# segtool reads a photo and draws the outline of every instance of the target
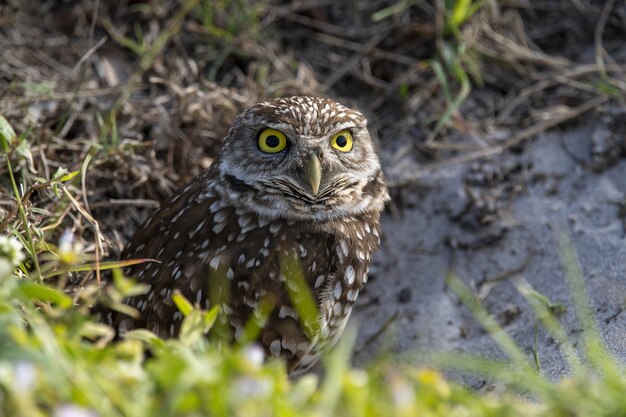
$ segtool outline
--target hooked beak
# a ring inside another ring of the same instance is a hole
[[[312,154],[309,159],[307,166],[306,173],[307,179],[311,187],[313,194],[318,195],[322,174],[322,170],[320,161],[316,155]]]

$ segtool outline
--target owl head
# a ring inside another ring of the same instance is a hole
[[[224,142],[216,163],[219,174],[226,186],[239,191],[230,193],[235,198],[245,198],[244,203],[257,212],[271,218],[282,218],[300,220],[328,220],[341,217],[354,216],[367,211],[381,211],[387,197],[379,161],[367,128],[367,121],[363,114],[328,99],[296,96],[260,103],[249,109],[237,117]],[[247,189],[252,192],[239,192]]]

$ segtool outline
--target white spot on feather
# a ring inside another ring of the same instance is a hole
[[[325,275],[320,275],[316,278],[315,285],[315,289],[318,289],[323,283],[325,279]]]
[[[335,303],[333,307],[333,315],[335,316],[339,316],[341,313],[342,308],[342,304],[340,303]]]
[[[343,240],[340,240],[338,248],[338,254],[343,256],[343,258],[344,258],[348,257],[349,253],[349,246],[347,241],[342,239]]]
[[[281,342],[278,340],[274,340],[270,345],[269,349],[271,354],[274,356],[279,356],[281,351]]]
[[[290,317],[297,321],[297,315],[296,311],[292,308],[288,306],[281,306],[280,310],[279,311],[279,318],[283,319],[287,317]]]
[[[210,260],[210,264],[209,264],[212,269],[216,269],[218,268],[221,261],[221,256],[215,256]]]
[[[340,282],[337,282],[333,290],[333,298],[338,299],[341,297],[342,291],[342,287]]]
[[[226,221],[227,215],[226,211],[223,210],[216,213],[213,220],[214,220],[215,223],[222,223]]]
[[[349,265],[346,269],[345,275],[345,279],[346,279],[349,285],[353,285],[355,280],[355,273],[354,269],[352,265]]]
[[[213,202],[209,208],[210,212],[214,213],[218,211],[222,208],[222,204],[221,200],[216,200],[214,203]]]
[[[281,224],[277,222],[275,222],[270,226],[269,230],[272,235],[276,236],[278,232],[279,232],[281,228]]]
[[[227,223],[216,223],[213,227],[212,229],[215,234],[219,234],[225,228],[226,224]]]

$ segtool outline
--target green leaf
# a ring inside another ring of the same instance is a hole
[[[243,344],[250,343],[256,340],[260,334],[266,322],[276,305],[276,301],[274,297],[265,297],[260,300],[255,309],[254,314],[251,314],[244,326],[243,336],[241,342]]]
[[[173,294],[172,298],[179,311],[186,317],[195,309],[189,300],[178,290],[175,290],[174,294]]]
[[[56,303],[60,308],[66,309],[72,306],[73,302],[70,297],[55,289],[42,285],[26,281],[23,281],[19,287],[23,295],[30,299],[38,299],[44,301],[50,301]]]
[[[53,180],[63,182],[69,181],[70,180],[80,173],[80,171],[67,172],[69,171],[65,168],[59,167],[53,176]]]
[[[457,0],[453,8],[451,16],[451,24],[456,27],[459,27],[469,16],[470,7],[472,4],[471,0]]]
[[[193,310],[189,315],[185,317],[181,325],[178,337],[183,344],[188,346],[194,344],[205,334],[201,312],[198,310]]]
[[[114,285],[116,290],[124,297],[129,297],[133,296],[146,294],[148,290],[148,285],[135,283],[133,280],[126,278],[123,274],[120,269],[114,268],[112,272]]]
[[[27,91],[42,95],[47,95],[51,96],[54,91],[53,86],[48,84],[42,83],[24,82],[19,84]]]
[[[121,301],[113,301],[107,306],[112,310],[116,311],[129,316],[136,319],[140,317],[141,315],[137,309]]]
[[[95,340],[101,338],[105,338],[111,341],[115,335],[115,331],[109,326],[103,323],[98,323],[89,321],[84,323],[79,329],[80,335],[88,339]]]
[[[309,337],[313,337],[318,333],[319,329],[318,314],[317,304],[310,289],[305,277],[301,262],[297,256],[293,254],[284,253],[281,251],[279,255],[279,264],[282,275],[285,276],[285,285],[287,292],[294,307],[298,314],[299,320]]]
[[[568,307],[560,303],[555,303],[550,300],[546,295],[542,294],[531,288],[527,289],[525,295],[536,300],[537,301],[547,308],[547,310],[557,315],[561,315],[565,313]]]
[[[205,332],[207,332],[211,329],[215,322],[218,316],[219,312],[220,311],[219,306],[214,306],[214,307],[207,311],[203,311],[203,322],[205,330]]]
[[[161,346],[164,344],[163,340],[159,338],[156,334],[146,329],[135,329],[127,332],[124,336],[124,340],[132,340],[139,341],[143,343],[148,346]]]
[[[118,261],[108,261],[97,263],[84,264],[58,270],[47,273],[43,278],[48,278],[70,272],[80,272],[95,271],[99,267],[100,270],[108,270],[126,267],[147,262],[160,262],[156,260],[148,258],[143,258],[141,259],[137,259]]]
[[[11,144],[16,135],[14,130],[10,123],[9,123],[5,117],[0,114],[0,145],[5,152],[10,152]]]
[[[210,331],[216,321],[220,310],[220,306],[216,305],[208,311],[193,309],[184,319],[179,334],[179,340],[184,344],[188,346],[194,344]]]

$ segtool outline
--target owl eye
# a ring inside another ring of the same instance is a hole
[[[353,145],[353,141],[351,132],[347,130],[343,130],[336,134],[332,137],[330,142],[332,147],[340,151],[344,152],[348,152],[352,149]]]
[[[258,138],[258,145],[260,150],[265,153],[276,153],[280,152],[286,148],[287,144],[287,140],[285,134],[275,129],[269,128],[265,128],[260,134]]]

